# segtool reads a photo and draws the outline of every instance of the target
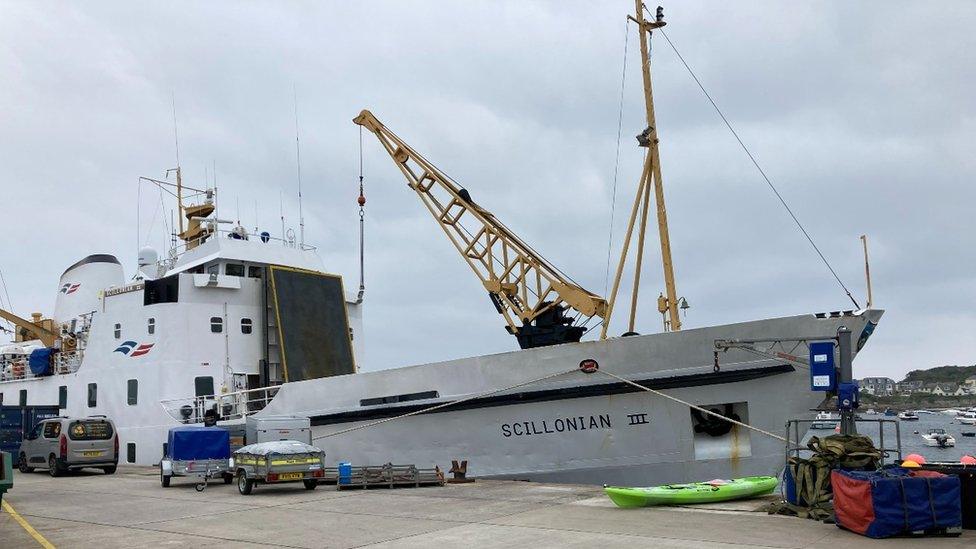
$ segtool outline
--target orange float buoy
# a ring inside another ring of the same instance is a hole
[[[923,465],[927,461],[925,457],[915,453],[905,456],[904,461],[912,461],[919,465]]]

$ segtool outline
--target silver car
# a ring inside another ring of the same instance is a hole
[[[78,469],[86,467],[100,468],[108,475],[116,472],[118,461],[118,437],[113,421],[103,416],[91,416],[83,418],[61,417],[46,419],[38,423],[21,444],[19,458],[19,470],[24,473],[32,472],[36,468],[47,468],[52,477],[57,477],[71,469]]]

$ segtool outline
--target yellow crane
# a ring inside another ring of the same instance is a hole
[[[637,137],[639,146],[646,148],[644,164],[609,300],[581,287],[543,258],[489,212],[473,201],[470,194],[386,127],[369,110],[363,110],[354,122],[374,133],[408,181],[408,186],[416,193],[465,260],[482,282],[497,310],[505,318],[508,332],[517,337],[521,347],[525,348],[579,341],[586,330],[586,323],[595,316],[602,320],[601,338],[605,339],[635,227],[638,233],[628,332],[634,332],[646,229],[653,186],[663,264],[665,290],[657,299],[658,311],[662,314],[665,331],[682,329],[678,309],[688,309],[687,301],[677,296],[672,262],[651,83],[648,39],[652,31],[665,25],[662,8],[658,8],[655,19],[651,21],[644,18],[645,8],[641,0],[635,0],[636,15],[628,17],[637,24],[639,34],[647,128]]]
[[[23,340],[38,339],[47,347],[52,347],[60,337],[58,334],[39,325],[40,321],[40,314],[35,314],[36,322],[29,321],[3,309],[0,309],[0,317],[14,324],[18,329],[19,334]]]
[[[470,267],[482,282],[497,310],[505,318],[508,332],[516,336],[522,349],[578,341],[586,331],[585,322],[594,317],[606,318],[607,303],[602,297],[579,286],[524,242],[487,210],[475,203],[470,194],[386,127],[369,110],[363,110],[354,122],[374,133],[406,178],[409,187],[416,193]],[[571,317],[570,309],[577,312]]]

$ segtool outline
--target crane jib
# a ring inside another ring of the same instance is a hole
[[[604,298],[579,286],[523,241],[489,212],[474,202],[469,191],[459,185],[387,128],[367,109],[354,119],[355,123],[371,131],[378,139],[420,199],[465,261],[478,277],[488,292],[493,305],[506,321],[506,330],[517,337],[520,347],[529,348],[578,341],[586,331],[585,323],[593,317],[605,318],[608,308]]]

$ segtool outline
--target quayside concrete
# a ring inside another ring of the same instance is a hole
[[[155,468],[121,467],[114,476],[84,472],[61,478],[51,478],[44,472],[16,474],[14,487],[4,498],[34,529],[56,547],[222,547],[372,548],[391,547],[461,547],[468,549],[487,547],[636,547],[711,548],[762,547],[843,549],[881,546],[896,548],[971,548],[976,546],[976,532],[967,531],[959,538],[902,539],[874,541],[816,522],[755,512],[757,501],[691,508],[616,509],[598,487],[483,480],[470,484],[388,490],[340,491],[325,485],[307,492],[298,484],[256,487],[253,496],[240,496],[234,485],[214,484],[199,494],[188,481],[175,481],[169,489],[160,488]],[[41,546],[8,513],[0,513],[0,548],[37,548]]]

